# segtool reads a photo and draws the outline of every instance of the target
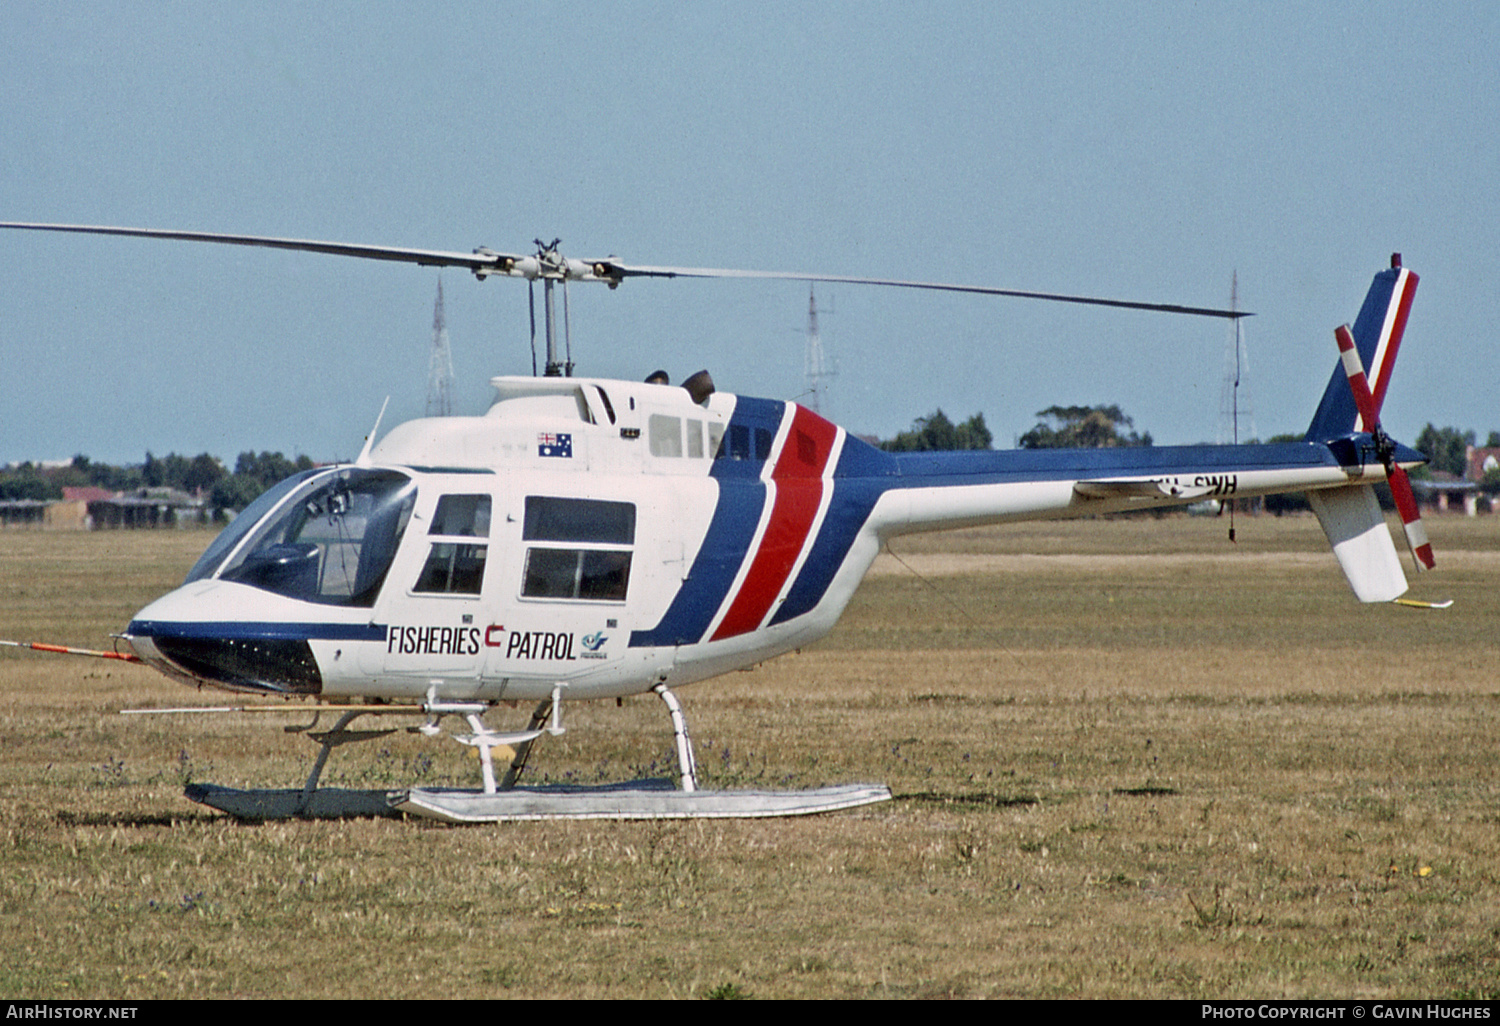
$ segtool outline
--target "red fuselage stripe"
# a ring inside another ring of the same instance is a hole
[[[795,407],[794,420],[771,475],[776,491],[770,518],[747,575],[711,640],[719,640],[757,630],[786,582],[807,540],[821,504],[824,484],[822,477],[837,437],[837,427],[802,407]]]

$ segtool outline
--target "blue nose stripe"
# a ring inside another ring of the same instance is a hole
[[[386,641],[388,625],[380,624],[254,622],[232,621],[151,621],[135,620],[127,627],[127,634],[138,637],[233,640],[286,640],[299,641],[320,640],[343,641]]]

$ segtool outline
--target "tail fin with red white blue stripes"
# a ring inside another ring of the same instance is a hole
[[[1400,254],[1393,254],[1391,268],[1376,275],[1352,330],[1353,339],[1367,376],[1376,411],[1383,403],[1418,281],[1418,276],[1400,265]],[[1375,425],[1364,423],[1342,364],[1337,364],[1306,436],[1307,441],[1325,442],[1359,432],[1370,432]]]

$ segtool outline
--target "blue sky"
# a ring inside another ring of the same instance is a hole
[[[1371,277],[1397,249],[1423,278],[1384,419],[1407,442],[1429,421],[1487,433],[1499,427],[1500,348],[1492,343],[1500,292],[1500,6],[1463,4],[657,4],[14,4],[0,46],[0,219],[130,225],[289,236],[455,250],[527,251],[534,236],[561,237],[565,253],[637,262],[913,278],[1211,306],[1225,305],[1237,271],[1250,355],[1249,398],[1260,435],[1304,429],[1334,363],[1333,327],[1353,318]],[[263,450],[352,458],[388,394],[388,424],[422,414],[437,271],[339,258],[164,242],[0,232],[0,462],[73,456],[137,463],[146,453]],[[838,358],[830,411],[846,428],[889,436],[940,405],[957,419],[979,411],[1007,446],[1050,404],[1118,402],[1160,445],[1217,438],[1227,330],[1222,321],[844,286],[819,290],[824,338]],[[574,354],[581,373],[637,379],[661,365],[677,379],[706,366],[724,391],[791,399],[801,394],[807,287],[789,283],[640,281],[571,289]],[[461,412],[482,412],[492,374],[530,371],[525,285],[443,273]]]

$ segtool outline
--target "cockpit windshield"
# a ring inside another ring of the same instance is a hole
[[[267,513],[278,506],[287,495],[311,477],[328,472],[312,469],[285,479],[264,492],[247,506],[233,521],[218,534],[186,576],[184,584],[212,576],[224,559]]]
[[[214,576],[298,599],[332,605],[371,607],[388,571],[410,517],[417,487],[408,476],[392,471],[342,468],[318,473],[308,480],[291,479],[273,490],[279,494],[259,511],[258,521],[249,516],[261,502],[253,503],[224,534],[229,535],[245,520],[247,526],[222,546],[222,534],[189,575],[189,580]]]

